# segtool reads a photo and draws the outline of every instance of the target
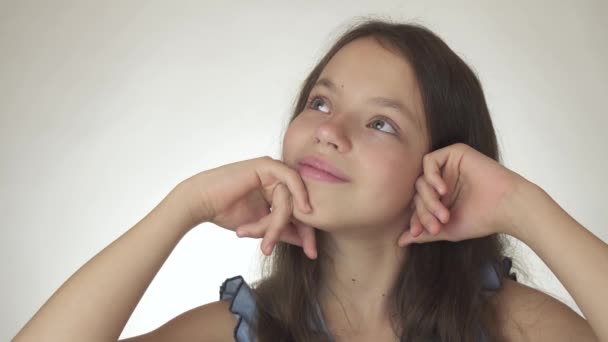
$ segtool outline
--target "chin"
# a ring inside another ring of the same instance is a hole
[[[316,229],[329,233],[334,233],[345,230],[345,224],[340,225],[339,223],[341,220],[323,215],[322,213],[316,213],[314,210],[313,213],[308,214],[298,213],[294,212],[294,217],[301,222],[306,225],[312,226]]]

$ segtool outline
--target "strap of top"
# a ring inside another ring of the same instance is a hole
[[[251,327],[256,310],[256,306],[252,291],[249,286],[244,280],[242,276],[239,275],[225,280],[220,289],[220,300],[231,299],[229,309],[237,318],[237,323],[234,330],[234,338],[236,342],[250,342],[255,340],[251,333]]]
[[[237,323],[234,332],[234,337],[236,342],[254,342],[255,338],[252,333],[251,328],[256,312],[256,305],[252,290],[244,280],[240,275],[225,280],[220,289],[220,300],[231,299],[229,309],[237,318]],[[510,273],[512,265],[512,261],[510,257],[504,257],[501,263],[488,263],[484,264],[481,270],[482,274],[483,289],[487,291],[497,291],[502,285],[501,274],[506,274],[515,281],[517,281],[515,273]],[[481,333],[481,340],[485,341],[485,334]],[[319,316],[323,317],[319,307]],[[327,329],[326,328],[323,321],[323,330]]]

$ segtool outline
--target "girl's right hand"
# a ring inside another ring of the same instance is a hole
[[[314,259],[317,255],[314,228],[302,223],[293,216],[294,212],[308,213],[312,212],[309,202],[306,188],[298,172],[289,167],[281,161],[266,156],[237,162],[201,172],[187,179],[183,183],[191,197],[190,211],[196,223],[211,222],[221,227],[235,231],[239,237],[263,237],[262,252],[266,255],[270,255],[275,243],[279,240],[302,247],[309,258]]]

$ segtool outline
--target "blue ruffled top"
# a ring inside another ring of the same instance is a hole
[[[254,342],[255,338],[253,335],[252,326],[256,311],[256,305],[252,290],[240,275],[225,280],[220,288],[220,300],[230,299],[229,310],[234,314],[237,319],[237,323],[234,329],[234,337],[236,342]],[[489,263],[484,264],[481,270],[482,274],[483,288],[490,291],[499,289],[502,285],[502,281],[500,277],[500,269],[512,279],[516,281],[516,274],[510,272],[512,261],[510,257],[505,257],[501,264]],[[485,341],[485,336],[482,335],[481,341]],[[327,330],[325,326],[321,328]]]

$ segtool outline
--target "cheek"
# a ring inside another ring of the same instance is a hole
[[[415,161],[416,159],[412,157],[402,156],[389,157],[385,156],[369,163],[371,169],[366,173],[375,176],[369,181],[374,182],[373,188],[377,190],[371,195],[377,198],[385,198],[387,202],[392,202],[397,205],[400,203],[405,204],[413,197],[415,189],[414,185],[417,178],[418,168]]]
[[[284,162],[290,162],[292,157],[298,152],[298,148],[302,147],[305,140],[305,130],[300,121],[296,118],[288,127],[284,135],[282,145],[282,157]]]

